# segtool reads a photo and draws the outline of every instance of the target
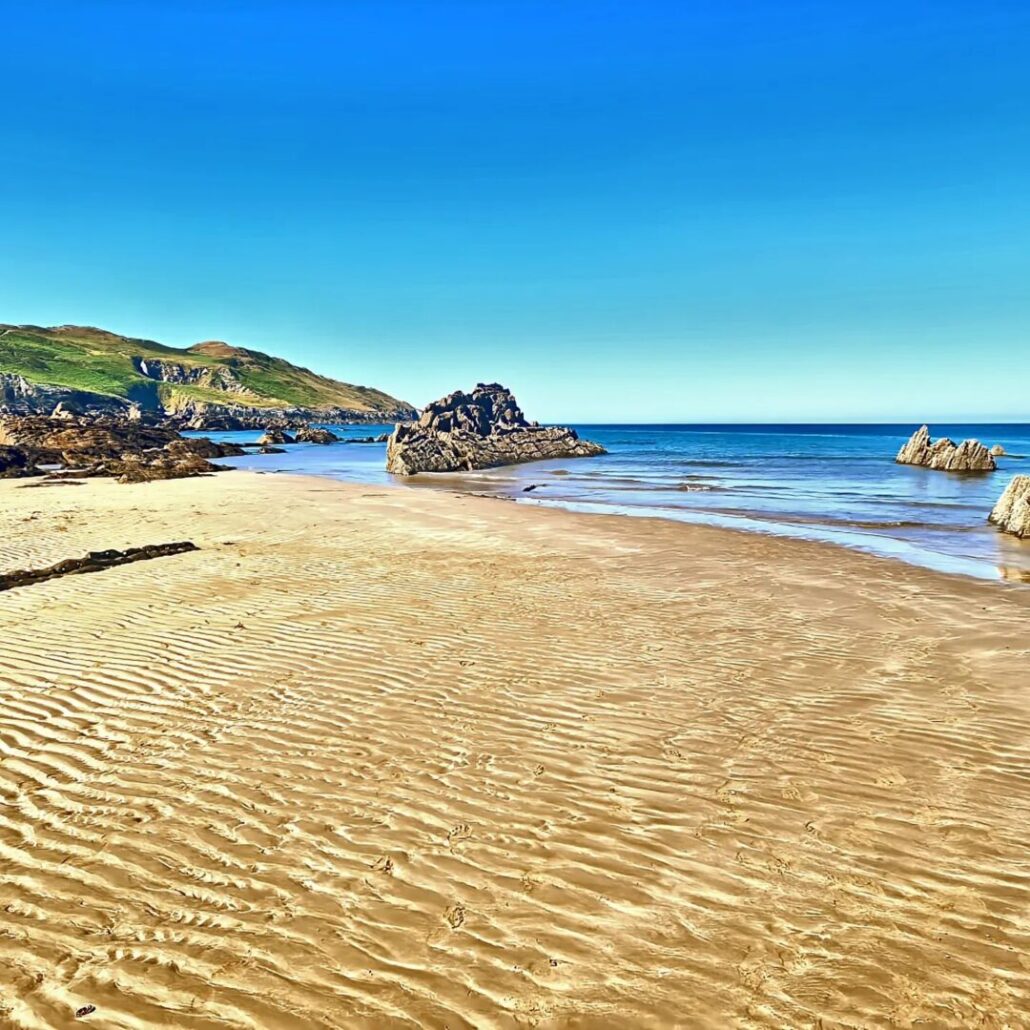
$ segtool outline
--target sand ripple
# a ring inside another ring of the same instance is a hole
[[[0,569],[43,565],[95,549],[190,537],[204,550],[5,593],[0,605],[0,1024],[32,1028],[70,1025],[82,1005],[102,1027],[1024,1027],[1030,1006],[1030,709],[1027,704],[1030,605],[1020,590],[949,579],[827,548],[660,523],[582,517],[436,493],[370,491],[311,480],[238,474],[213,480],[125,487],[99,482],[56,492],[2,487]]]

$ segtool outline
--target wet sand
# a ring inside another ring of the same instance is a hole
[[[95,550],[192,540],[201,550],[0,592],[0,1026],[40,1028],[87,1023],[105,1027],[1025,1027],[1030,1004],[1030,589],[950,577],[822,545],[649,520],[580,515],[434,491],[376,489],[324,480],[236,472],[213,478],[131,486],[102,481],[38,488],[0,482],[0,572],[50,565]]]

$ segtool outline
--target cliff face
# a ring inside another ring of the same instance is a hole
[[[509,390],[497,384],[480,385],[470,394],[459,391],[427,406],[417,423],[398,425],[388,441],[387,472],[403,475],[430,472],[467,471],[554,458],[587,457],[606,453],[598,444],[580,440],[573,429],[558,427],[543,427],[527,421]]]
[[[19,374],[0,371],[0,412],[22,414],[49,414],[59,404],[97,413],[124,414],[131,405],[130,400],[66,387],[41,384],[31,382]]]
[[[148,360],[137,356],[133,358],[133,365],[140,375],[158,382],[197,386],[218,391],[255,396],[239,379],[231,367],[198,365],[188,366],[178,363],[153,359]]]
[[[996,525],[1005,532],[1009,533],[1021,538],[1030,538],[1030,475],[1023,474],[1014,477],[991,512],[988,521]]]
[[[924,425],[917,430],[899,452],[896,459],[896,463],[916,465],[942,471],[961,472],[995,471],[996,463],[990,451],[977,440],[966,440],[958,445],[946,437],[933,442],[930,437],[928,427]]]
[[[418,413],[409,405],[378,390],[334,380],[268,354],[211,341],[182,349],[82,326],[44,327],[0,325],[0,412],[20,414],[49,413],[59,403],[72,410],[95,414],[119,414],[137,407],[151,419],[171,418],[192,428],[241,428],[276,421],[386,422],[414,418]]]

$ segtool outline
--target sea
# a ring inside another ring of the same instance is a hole
[[[523,504],[553,506],[589,513],[658,518],[732,528],[743,531],[823,541],[945,572],[1030,584],[1030,543],[1002,533],[986,523],[989,512],[1014,473],[1030,473],[1030,424],[931,424],[931,435],[961,440],[970,437],[1006,449],[996,473],[954,474],[895,464],[895,455],[917,426],[910,424],[681,424],[576,425],[581,436],[601,443],[609,453],[599,458],[549,461],[472,473],[393,478],[384,471],[386,444],[287,445],[284,454],[251,454],[224,463],[270,473],[301,473],[406,489],[448,489],[505,497]],[[390,431],[392,426],[326,426],[349,440]],[[207,433],[217,440],[254,441],[259,432]]]

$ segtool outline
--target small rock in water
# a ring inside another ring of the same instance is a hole
[[[964,472],[994,471],[997,467],[993,456],[983,444],[975,440],[966,440],[957,445],[947,437],[932,442],[928,428],[925,424],[917,430],[899,452],[895,463],[915,465],[941,471]]]

